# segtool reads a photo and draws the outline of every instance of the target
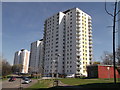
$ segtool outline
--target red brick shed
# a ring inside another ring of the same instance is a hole
[[[114,78],[114,70],[113,65],[91,65],[87,66],[87,69],[88,77],[93,78]],[[120,67],[117,67],[116,70],[116,78],[120,78]]]

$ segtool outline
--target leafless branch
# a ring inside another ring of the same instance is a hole
[[[105,9],[106,13],[113,17],[115,17],[110,13],[109,13],[106,6],[106,1],[105,4]]]
[[[107,28],[110,28],[114,26],[112,26],[107,26]]]
[[[120,9],[116,14],[117,16],[120,12]]]

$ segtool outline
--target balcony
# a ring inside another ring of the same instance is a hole
[[[81,39],[78,37],[75,39],[79,41]]]
[[[90,41],[89,40],[89,44],[92,44],[94,42]]]
[[[90,19],[88,22],[90,25],[92,23]]]
[[[89,38],[89,41],[92,41],[92,38]]]
[[[80,12],[78,11],[75,13],[80,14]]]
[[[89,48],[92,48],[92,45],[89,45]]]
[[[92,34],[92,32],[93,31],[89,30],[89,34]]]
[[[92,55],[93,54],[91,49],[91,51],[90,51],[89,49],[89,54]]]
[[[79,37],[81,35],[77,33],[76,36]]]
[[[79,49],[80,49],[80,45],[76,45],[76,48]]]
[[[79,26],[76,27],[79,31],[80,27]]]
[[[92,34],[89,34],[89,37],[92,37]]]
[[[76,32],[79,33],[81,31],[77,29]]]
[[[76,21],[80,21],[81,20],[77,18]]]
[[[89,27],[92,27],[92,24],[88,24]]]
[[[89,49],[89,52],[92,52],[92,49]]]
[[[76,59],[78,64],[79,62],[80,64],[80,60],[78,59]]]
[[[77,21],[76,25],[80,25],[79,21],[78,23]]]
[[[90,16],[89,18],[87,19],[91,21],[92,20]]]
[[[78,14],[75,16],[78,18],[80,18],[80,15]]]
[[[87,28],[90,30],[92,30],[92,27]]]
[[[76,42],[76,46],[81,44],[80,43],[80,42]]]

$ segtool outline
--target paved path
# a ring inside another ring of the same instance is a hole
[[[28,84],[22,84],[20,82],[20,79],[16,79],[15,81],[11,82],[10,82],[7,80],[3,81],[2,84],[2,90],[7,90],[11,89],[9,90],[16,89],[20,88],[20,84],[21,84],[21,86],[21,87],[26,88],[27,88],[36,83],[38,81],[34,79],[33,81],[32,79],[32,82]],[[21,81],[22,83],[22,80]]]

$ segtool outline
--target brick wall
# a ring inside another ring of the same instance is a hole
[[[114,73],[113,66],[98,66],[98,78],[114,78]],[[120,78],[120,75],[116,69],[116,78]]]

